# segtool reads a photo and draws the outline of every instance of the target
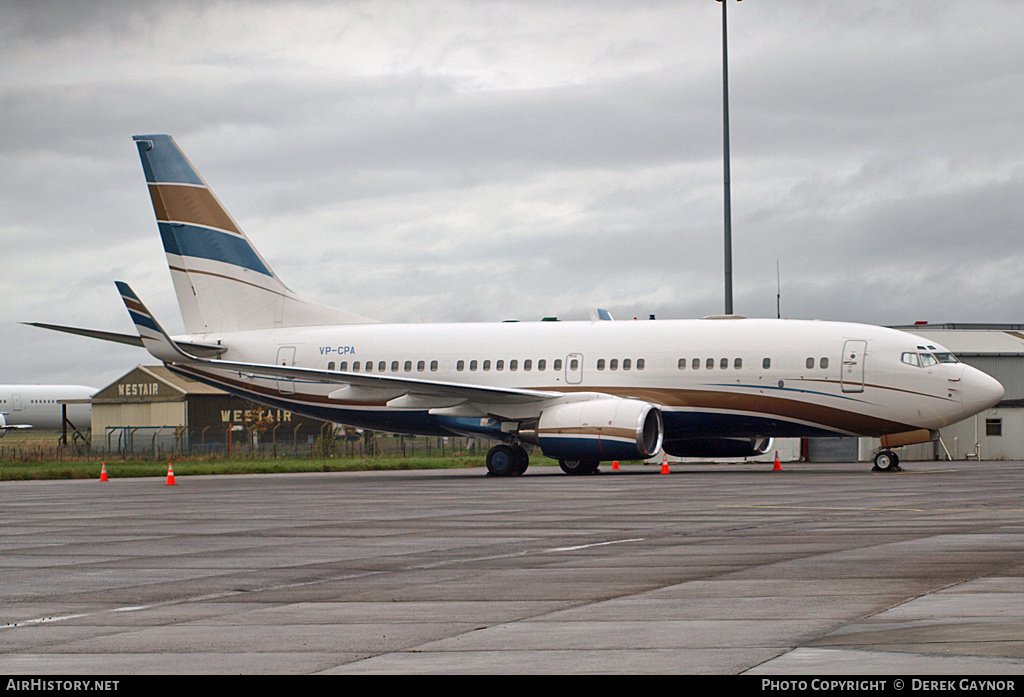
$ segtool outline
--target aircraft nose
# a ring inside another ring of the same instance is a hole
[[[962,378],[962,402],[965,417],[969,417],[997,404],[1004,396],[1004,387],[995,379],[983,372],[970,366],[965,366]]]

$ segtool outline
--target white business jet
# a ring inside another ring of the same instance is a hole
[[[396,433],[485,437],[497,442],[485,458],[490,475],[522,475],[534,449],[558,461],[565,473],[593,473],[603,460],[645,460],[659,454],[702,457],[745,456],[767,451],[773,437],[890,436],[898,445],[937,439],[938,429],[982,411],[1002,399],[1003,387],[991,377],[956,360],[948,350],[906,333],[876,326],[818,321],[730,318],[683,320],[386,324],[301,299],[279,279],[168,135],[135,136],[187,335],[170,337],[127,284],[117,285],[138,333],[129,335],[50,325],[39,326],[143,346],[171,370],[263,404],[333,422]],[[898,469],[897,455],[886,447],[875,456],[877,469]]]

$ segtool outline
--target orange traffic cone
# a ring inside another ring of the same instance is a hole
[[[108,476],[105,464],[105,462],[103,462],[101,470],[100,481],[104,481],[102,482],[108,481]]]
[[[667,459],[667,454],[663,454],[663,460],[661,470],[661,474],[670,474],[669,466]]]
[[[778,451],[775,451],[775,458],[774,462],[773,471],[781,471],[781,466]]]
[[[618,471],[619,469],[619,462],[617,461],[613,461],[612,470],[614,471]]]
[[[173,467],[171,463],[169,463],[168,471],[166,481],[166,485],[175,485],[176,483],[173,470]]]

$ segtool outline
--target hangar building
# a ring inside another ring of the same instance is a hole
[[[222,451],[226,448],[243,444],[280,447],[285,450],[315,442],[326,423],[305,417],[293,416],[291,412],[266,408],[197,381],[177,375],[163,366],[138,366],[111,384],[98,391],[92,400],[92,444],[94,449],[119,452],[171,449],[183,452]]]

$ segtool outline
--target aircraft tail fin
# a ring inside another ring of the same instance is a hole
[[[367,323],[375,320],[300,299],[277,276],[228,213],[171,137],[167,135],[139,135],[133,137],[138,149],[186,331],[190,334],[300,326]]]

